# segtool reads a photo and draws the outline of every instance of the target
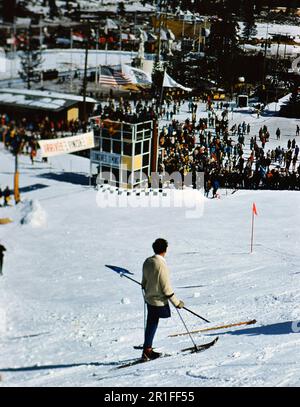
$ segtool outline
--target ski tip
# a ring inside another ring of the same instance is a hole
[[[218,335],[215,339],[210,342],[200,345],[199,345],[195,347],[186,348],[181,350],[181,352],[185,352],[194,353],[201,352],[208,349],[216,344],[216,343],[219,339],[219,337]]]
[[[128,270],[127,269],[112,265],[106,265],[104,266],[116,272],[121,275],[122,274],[128,274],[132,275],[135,273],[132,273]]]

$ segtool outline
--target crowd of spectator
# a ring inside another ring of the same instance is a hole
[[[288,140],[286,147],[282,145],[272,149],[266,147],[270,139],[269,129],[265,125],[260,129],[258,135],[250,136],[251,126],[245,122],[228,127],[228,111],[219,118],[215,115],[208,114],[208,118],[197,121],[187,119],[184,123],[174,120],[162,129],[160,133],[159,143],[162,150],[159,166],[160,174],[180,172],[183,176],[191,172],[195,181],[197,172],[204,172],[205,188],[206,195],[208,195],[211,189],[214,197],[219,187],[235,189],[256,189],[260,188],[271,189],[300,189],[300,165],[298,160],[299,150],[296,139]]]
[[[98,104],[97,108],[94,114],[101,116],[102,119],[109,119],[113,121],[121,121],[133,124],[155,119],[172,120],[175,115],[179,113],[181,104],[185,102],[179,99],[171,100],[171,98],[167,98],[161,103],[159,98],[154,98],[150,100],[144,99],[133,99],[132,101],[126,100],[121,97],[117,102],[113,98],[109,98],[106,102]]]
[[[19,120],[10,118],[8,114],[0,114],[0,139],[4,144],[7,149],[11,150],[12,153],[25,154],[30,156],[32,162],[33,164],[37,153],[38,145],[38,140],[43,139],[48,139],[75,135],[86,131],[87,127],[87,123],[79,120],[72,120],[68,121],[60,120],[52,120],[47,117],[40,120],[32,120],[25,118]]]
[[[180,172],[183,176],[188,173],[192,173],[195,181],[197,172],[204,172],[206,196],[212,188],[214,197],[219,187],[237,189],[241,188],[252,189],[264,188],[273,189],[300,189],[300,181],[299,148],[296,140],[300,132],[299,125],[296,129],[296,134],[294,138],[289,139],[286,146],[280,145],[272,149],[267,148],[271,135],[266,124],[260,128],[257,135],[252,135],[250,122],[234,123],[229,129],[229,110],[226,104],[218,104],[217,109],[221,109],[221,114],[217,114],[212,105],[207,104],[207,117],[196,120],[197,103],[193,101],[188,102],[188,110],[193,115],[182,124],[173,117],[179,113],[182,101],[171,101],[165,100],[162,106],[157,99],[149,100],[135,100],[130,102],[121,98],[118,102],[110,98],[106,103],[98,105],[97,110],[94,114],[104,119],[134,123],[160,118],[165,120],[171,118],[167,125],[162,128],[159,138],[161,153],[159,164],[159,173],[166,173]],[[12,152],[16,151],[30,155],[33,164],[40,138],[52,138],[76,134],[87,130],[87,123],[77,120],[72,120],[68,122],[61,120],[52,120],[47,117],[39,121],[25,119],[19,120],[11,120],[7,114],[2,114],[0,125],[0,138]],[[281,132],[278,127],[273,137],[281,141]]]

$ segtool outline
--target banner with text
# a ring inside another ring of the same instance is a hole
[[[94,136],[92,131],[88,133],[82,134],[74,136],[57,139],[40,140],[39,143],[42,153],[42,157],[50,157],[80,151],[88,149],[94,148]]]

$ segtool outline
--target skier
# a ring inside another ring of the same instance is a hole
[[[297,125],[296,130],[296,136],[299,136],[300,132],[300,128],[299,125]]]
[[[2,271],[3,263],[4,251],[5,253],[6,249],[3,245],[0,244],[0,275],[3,275]]]
[[[175,307],[180,309],[184,307],[184,303],[175,296],[170,282],[168,269],[165,258],[168,246],[168,242],[166,240],[159,238],[152,245],[155,255],[146,259],[143,265],[143,270],[142,287],[144,291],[144,295],[148,313],[145,334],[145,339],[143,348],[142,359],[149,360],[158,358],[161,354],[153,350],[152,344],[158,325],[160,318],[169,318],[171,315],[170,309],[168,301],[170,301]]]

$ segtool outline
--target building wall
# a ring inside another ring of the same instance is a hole
[[[77,120],[79,117],[79,109],[77,108],[72,108],[68,110],[67,115],[67,120],[69,121],[73,120]]]
[[[98,180],[103,180],[109,178],[108,182],[112,185],[128,188],[143,184],[145,180],[150,176],[152,159],[151,155],[152,151],[153,123],[150,121],[142,123],[134,124],[106,121],[100,119],[101,125],[94,128],[95,144],[95,148],[91,153],[91,177],[99,176]]]

